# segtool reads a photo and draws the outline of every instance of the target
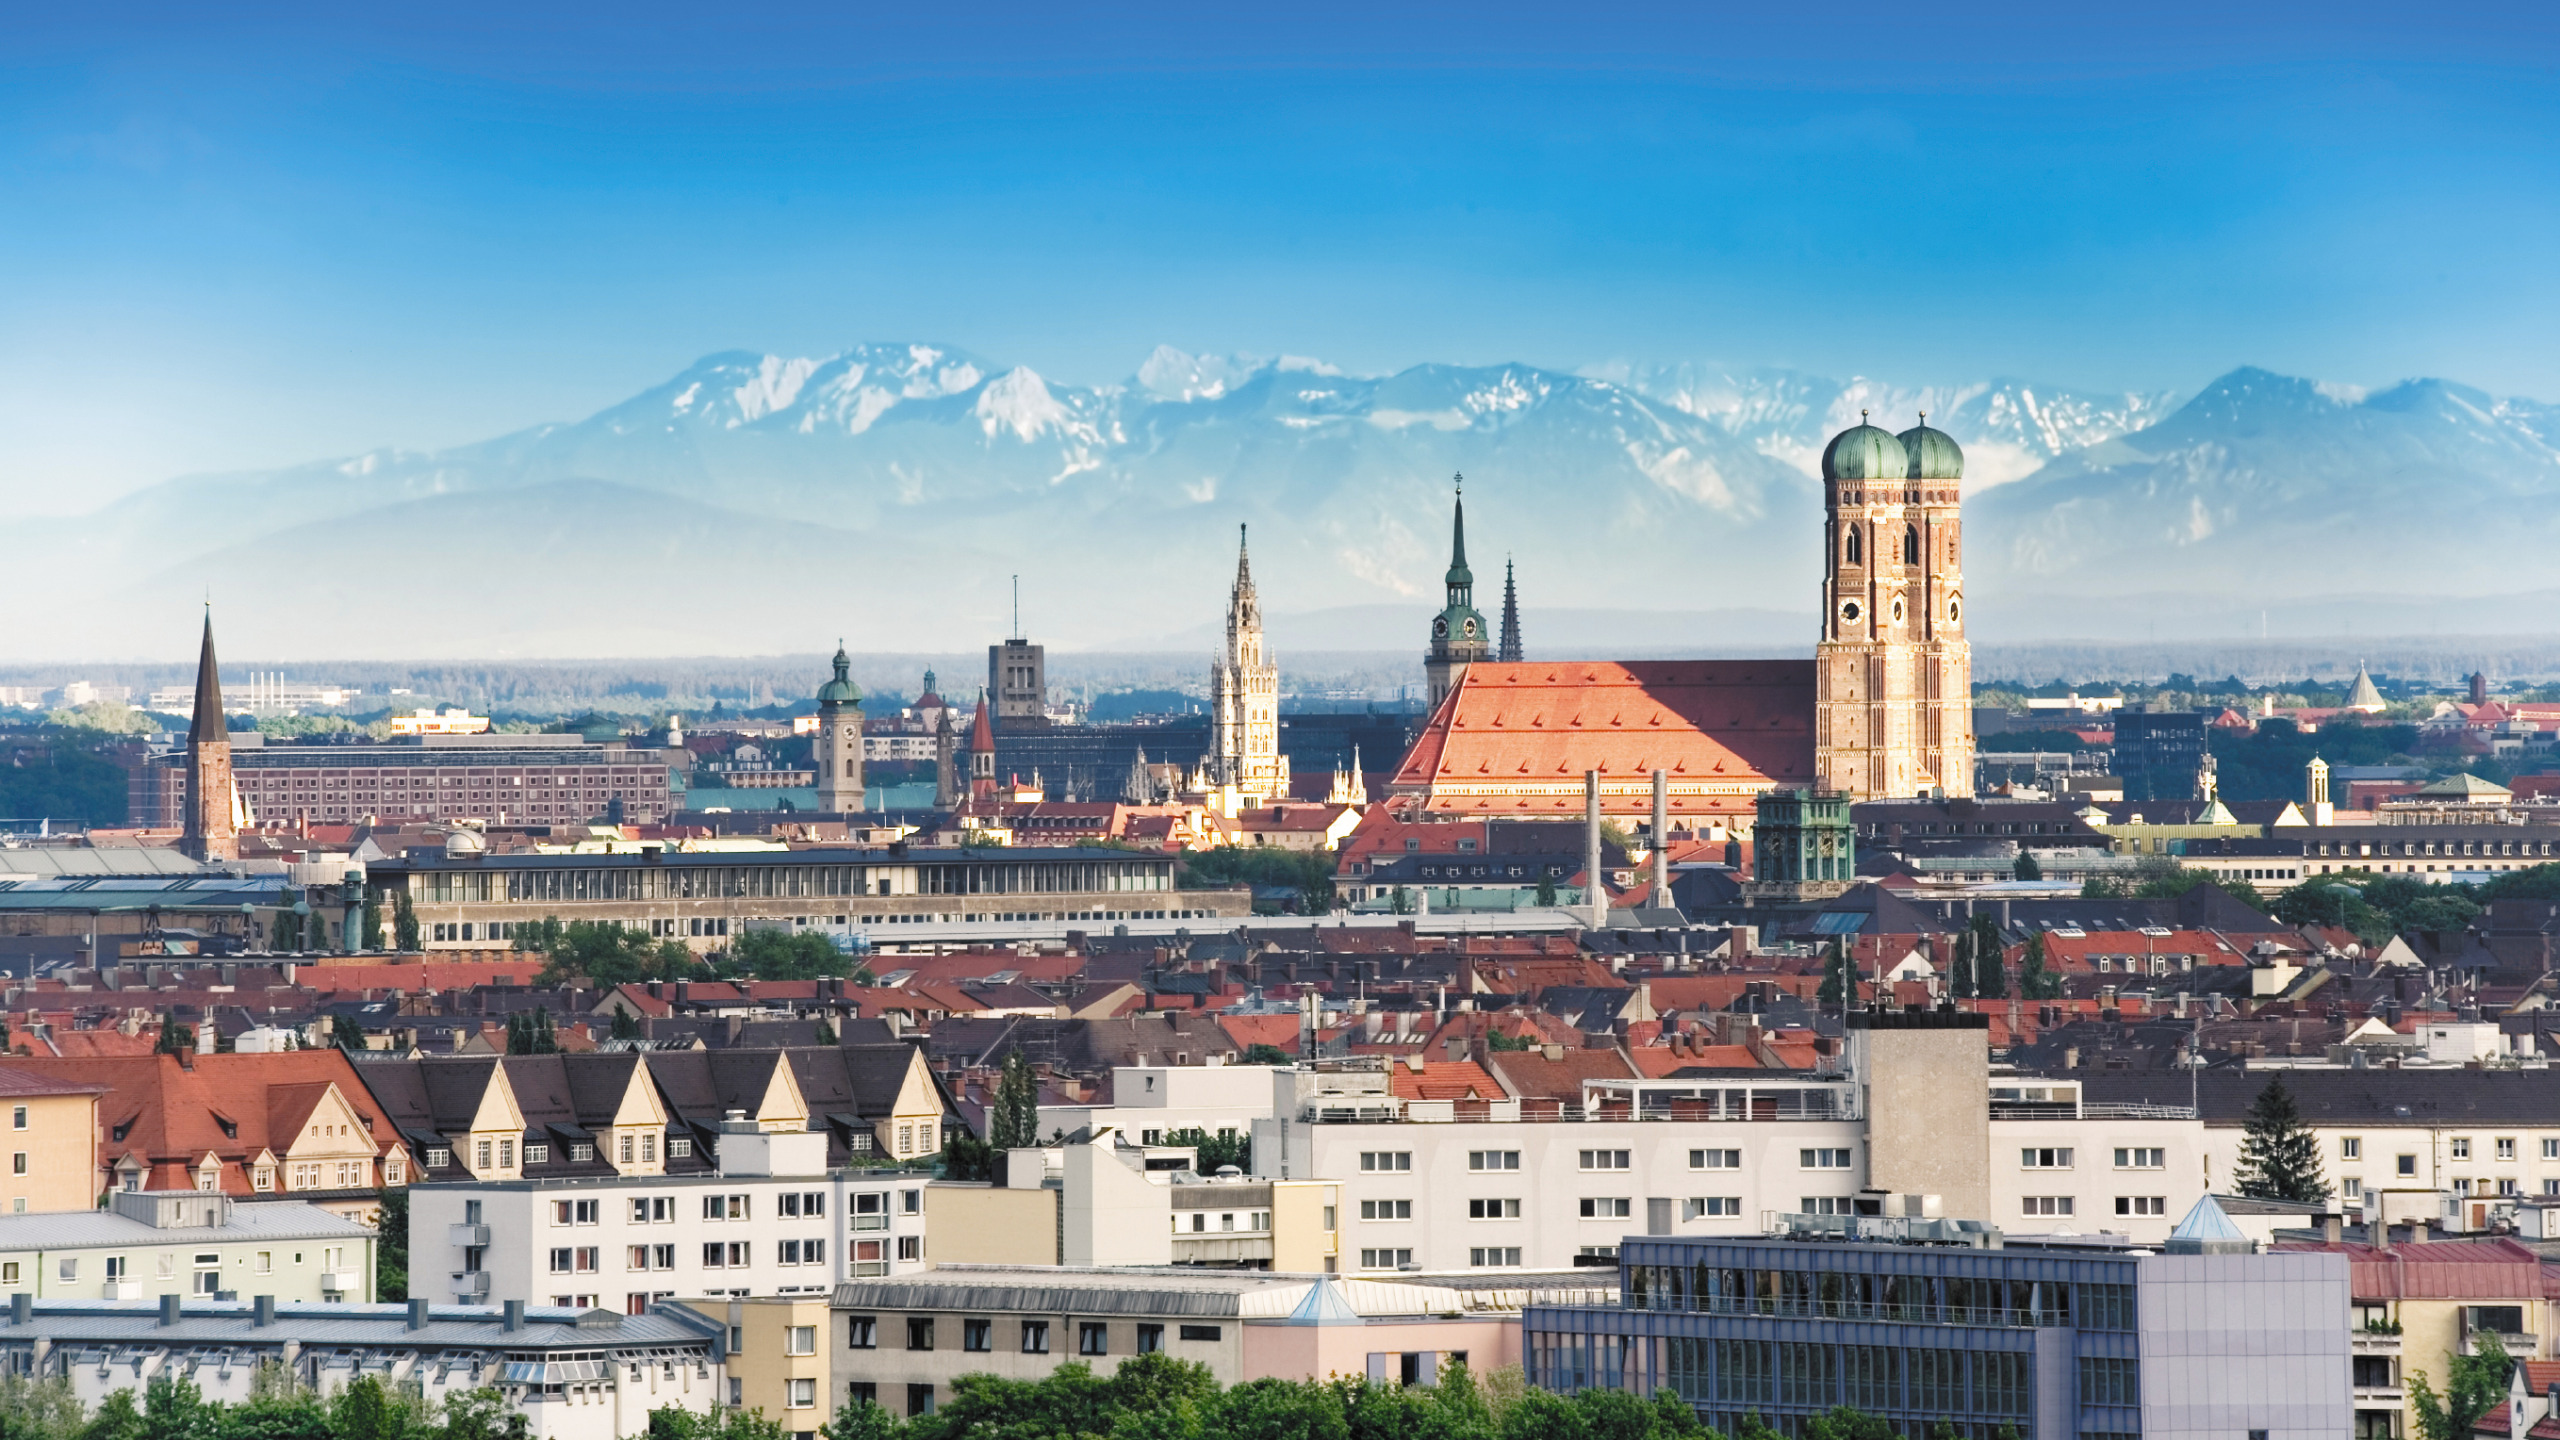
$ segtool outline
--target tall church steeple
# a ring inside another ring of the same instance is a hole
[[[194,704],[186,752],[188,790],[180,850],[199,861],[236,859],[238,855],[235,789],[231,754],[208,604],[205,615]]]
[[[1266,649],[1257,590],[1251,575],[1245,526],[1239,525],[1239,564],[1231,592],[1224,651],[1213,664],[1211,680],[1212,730],[1207,769],[1209,783],[1236,791],[1237,805],[1258,805],[1287,796],[1290,769],[1277,744],[1277,671]]]
[[[1504,663],[1519,663],[1523,659],[1519,617],[1512,561],[1507,557],[1497,659]]]
[[[1446,602],[1442,611],[1433,618],[1431,641],[1425,660],[1432,707],[1436,708],[1463,676],[1468,664],[1491,658],[1490,636],[1483,617],[1472,607],[1472,572],[1467,563],[1464,542],[1463,474],[1454,477],[1457,493],[1453,517],[1452,561],[1445,575]]]

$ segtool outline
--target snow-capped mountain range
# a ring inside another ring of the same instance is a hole
[[[1818,582],[1819,447],[1863,411],[1899,430],[1924,410],[1968,450],[1970,569],[1978,636],[2042,634],[2048,601],[2196,587],[2505,592],[2551,586],[2550,547],[2494,544],[2551,524],[2535,501],[2560,480],[2560,410],[2425,380],[2365,398],[2244,369],[2196,395],[2080,393],[2012,380],[1925,386],[1685,365],[1564,372],[1525,365],[1420,365],[1389,376],[1355,376],[1315,360],[1152,352],[1121,385],[1076,387],[946,346],[881,342],[811,358],[722,352],[599,414],[430,454],[387,450],[281,470],[176,479],[77,518],[22,523],[21,594],[78,594],[0,645],[17,658],[157,654],[208,586],[241,654],[409,657],[757,653],[819,649],[839,634],[860,650],[914,650],[984,643],[1006,625],[1010,577],[1021,576],[1025,629],[1060,647],[1140,649],[1181,642],[1222,611],[1239,525],[1248,525],[1264,607],[1274,614],[1404,606],[1411,633],[1378,631],[1376,649],[1418,648],[1447,563],[1452,476],[1463,471],[1478,608],[1496,609],[1505,557],[1515,559],[1533,651],[1538,609],[1665,614],[1665,633],[1629,633],[1630,647],[1715,649],[1719,635],[1686,635],[1683,615],[1813,610]]]

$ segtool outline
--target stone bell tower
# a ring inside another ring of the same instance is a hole
[[[1823,786],[1858,800],[1916,795],[1934,789],[1969,797],[1974,787],[1969,643],[1965,640],[1960,527],[1961,450],[1948,435],[1927,427],[1925,423],[1897,436],[1865,423],[1834,436],[1821,458],[1826,510],[1822,632],[1816,648],[1816,770]]]

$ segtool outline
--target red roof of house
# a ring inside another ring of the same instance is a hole
[[[1586,770],[1602,772],[1605,810],[1625,814],[1649,808],[1649,798],[1630,788],[1656,768],[1668,772],[1670,810],[1680,816],[1749,814],[1758,792],[1779,784],[1813,780],[1813,667],[1810,661],[1578,662],[1470,665],[1405,757],[1392,784],[1400,794],[1420,795],[1432,811],[1492,815],[1574,814],[1585,807],[1580,783]]]
[[[1393,1094],[1407,1100],[1496,1100],[1508,1098],[1499,1083],[1482,1067],[1471,1061],[1426,1061],[1418,1072],[1407,1063],[1394,1063],[1389,1070]]]
[[[285,1153],[332,1084],[365,1126],[365,1136],[377,1153],[386,1153],[398,1139],[343,1052],[330,1049],[256,1054],[213,1054],[193,1057],[190,1065],[171,1055],[86,1060],[33,1058],[14,1061],[11,1066],[62,1081],[107,1087],[99,1103],[99,1164],[105,1168],[127,1154],[150,1168],[149,1188],[194,1189],[193,1166],[209,1152],[223,1159],[221,1188],[232,1195],[255,1193],[245,1162],[263,1151]]]

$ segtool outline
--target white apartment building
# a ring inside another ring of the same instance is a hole
[[[425,1183],[410,1188],[410,1249],[413,1275],[447,1274],[455,1303],[494,1304],[509,1301],[646,1314],[650,1303],[677,1297],[826,1295],[841,1280],[904,1274],[925,1269],[926,1173],[905,1171],[827,1170],[825,1134],[757,1132],[753,1122],[731,1120],[718,1138],[719,1173],[709,1175]]]
[[[1859,1087],[1840,1078],[1772,1074],[1762,1080],[1586,1082],[1584,1106],[1556,1120],[1522,1120],[1518,1101],[1492,1101],[1488,1120],[1456,1120],[1452,1102],[1403,1101],[1374,1090],[1325,1091],[1283,1098],[1284,1115],[1254,1127],[1256,1173],[1275,1178],[1337,1180],[1341,1263],[1345,1272],[1524,1268],[1549,1270],[1614,1263],[1620,1239],[1630,1234],[1759,1235],[1780,1212],[1845,1213],[1868,1179]],[[1277,1087],[1294,1089],[1295,1076],[1283,1071]]]
[[[2046,1077],[1994,1076],[1990,1093],[1990,1174],[1993,1198],[1990,1214],[1980,1217],[2011,1232],[2119,1233],[2144,1244],[2159,1244],[2203,1194],[2231,1190],[2231,1171],[2214,1169],[2206,1132],[2193,1107],[2133,1101],[2086,1101],[2079,1081]]]
[[[1113,1127],[1149,1146],[1165,1144],[1167,1136],[1194,1128],[1210,1135],[1250,1135],[1256,1122],[1269,1120],[1275,1113],[1274,1076],[1291,1073],[1284,1067],[1212,1064],[1196,1066],[1115,1066],[1111,1104],[1042,1106],[1036,1123],[1041,1136]]]

